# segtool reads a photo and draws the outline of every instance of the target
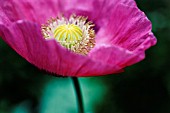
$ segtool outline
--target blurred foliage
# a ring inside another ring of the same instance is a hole
[[[169,51],[170,45],[170,17],[169,13],[170,9],[170,1],[168,0],[160,1],[162,0],[136,0],[139,8],[145,13],[152,22],[153,26],[153,31],[158,40],[157,45],[153,47],[146,52],[146,59],[139,63],[129,67],[125,69],[125,72],[120,74],[100,77],[80,78],[81,86],[83,94],[84,100],[85,109],[86,113],[170,113],[170,67]],[[0,39],[0,106],[0,113],[73,113],[77,112],[76,100],[73,87],[70,78],[59,78],[48,75],[27,62],[11,49],[5,42]]]

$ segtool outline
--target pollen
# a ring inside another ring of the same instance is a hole
[[[92,48],[94,48],[95,44],[95,32],[93,29],[94,25],[91,21],[87,21],[87,17],[72,15],[68,18],[68,19],[63,16],[58,16],[55,18],[51,18],[47,23],[42,25],[41,27],[42,33],[44,37],[46,40],[54,38],[60,45],[68,49],[73,52],[83,55],[87,55]]]

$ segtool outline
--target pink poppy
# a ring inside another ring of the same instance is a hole
[[[74,76],[78,77],[85,76],[97,76],[117,73],[122,72],[124,68],[140,61],[145,58],[145,50],[156,44],[156,39],[151,30],[151,23],[142,11],[138,9],[134,0],[0,0],[0,37],[19,54],[29,62],[39,68],[58,75],[67,76]],[[45,30],[43,29],[42,25],[45,25]],[[83,40],[87,39],[87,43]],[[74,49],[76,45],[78,49]],[[81,48],[86,48],[85,51]],[[56,19],[49,19],[52,17]],[[50,28],[51,31],[46,30]],[[64,16],[58,16],[62,14]],[[50,22],[46,21],[50,20]]]

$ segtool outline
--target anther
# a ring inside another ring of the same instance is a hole
[[[76,53],[84,55],[87,55],[90,50],[95,46],[95,38],[94,40],[95,35],[95,31],[93,30],[94,24],[90,21],[87,22],[87,17],[80,16],[76,16],[74,13],[73,15],[71,15],[69,19],[65,18],[64,16],[53,18],[52,18],[46,22],[48,23],[42,25],[42,33],[45,39],[48,39],[53,38],[64,47]]]

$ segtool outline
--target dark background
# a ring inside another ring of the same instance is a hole
[[[170,44],[170,0],[137,0],[138,7],[145,12],[148,17],[152,22],[153,26],[153,31],[158,41],[157,45],[146,51],[146,59],[141,62],[134,65],[126,68],[124,73],[109,76],[97,77],[84,78],[80,78],[81,86],[83,94],[85,109],[86,113],[170,113]],[[0,39],[0,113],[75,113],[77,110],[76,100],[73,87],[72,82],[70,78],[59,78],[47,75],[30,64],[26,60],[22,58],[8,46],[5,42]]]

